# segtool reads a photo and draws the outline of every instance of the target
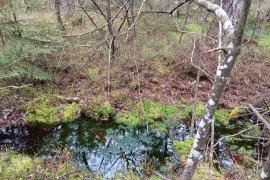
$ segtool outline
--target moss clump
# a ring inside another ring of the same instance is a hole
[[[58,177],[64,176],[68,179],[82,179],[86,172],[81,172],[77,170],[75,166],[71,163],[70,163],[68,158],[62,162],[54,161],[53,159],[49,162],[45,163],[41,157],[33,157],[28,155],[22,154],[12,151],[7,151],[3,152],[0,152],[0,179],[58,179]],[[74,173],[67,175],[71,172],[77,172],[79,173]]]
[[[145,125],[148,123],[153,128],[157,130],[165,130],[167,126],[172,120],[177,119],[179,120],[179,114],[178,109],[176,105],[169,105],[164,103],[152,101],[150,100],[143,100],[143,102],[135,103],[131,104],[131,109],[127,111],[123,111],[117,114],[117,121],[123,123],[135,126],[140,125]]]
[[[244,109],[240,107],[234,107],[236,108],[232,109],[229,115],[229,119],[236,119],[241,116],[242,116],[247,113],[246,109]]]
[[[166,65],[163,61],[159,60],[157,60],[153,62],[153,69],[155,74],[159,76],[164,76],[168,75],[171,71],[169,67],[167,66]]]
[[[188,156],[192,148],[194,141],[194,139],[193,138],[189,138],[183,141],[173,141],[173,146],[177,153],[181,156],[181,160],[184,161],[185,161],[185,160]]]
[[[192,179],[197,180],[208,180],[209,178],[209,166],[207,165],[203,166],[203,165],[199,166],[198,166],[192,178]],[[217,170],[213,169],[211,173],[212,175],[212,179],[215,180],[221,180],[223,179],[221,173],[220,174]]]
[[[10,151],[6,151],[8,152],[1,152],[0,155],[0,180],[1,178],[6,179],[15,179],[19,178],[26,177],[28,173],[33,167],[34,165],[39,164],[43,161],[42,160],[38,158],[33,158],[29,156],[21,154],[15,154],[17,153]]]
[[[256,160],[253,158],[251,157],[255,154],[254,150],[248,150],[244,147],[240,147],[239,149],[238,147],[237,153],[238,151],[238,156],[241,156],[241,161],[242,159],[241,165],[245,167],[246,168],[251,168],[255,165],[253,164],[256,164]]]
[[[153,129],[158,130],[166,130],[169,124],[176,120],[177,121],[185,121],[191,117],[192,111],[192,107],[190,103],[183,101],[176,104],[170,105],[165,103],[153,101],[146,99],[142,102],[136,103],[132,103],[129,110],[125,110],[119,113],[116,118],[118,122],[128,124],[134,126],[141,125],[145,125],[148,123]],[[197,117],[202,116],[204,111],[204,105],[201,101],[196,104],[196,113]]]
[[[87,71],[87,78],[88,80],[93,82],[99,79],[99,70],[101,70],[97,67],[95,68],[88,68]]]
[[[63,121],[65,121],[66,122],[74,120],[76,118],[80,115],[81,111],[81,107],[76,103],[70,103],[72,104],[65,105],[61,104],[60,109],[63,110],[63,119],[62,117]]]
[[[184,100],[181,101],[177,104],[179,105],[177,105],[180,110],[180,117],[182,120],[186,120],[190,118],[192,114],[192,104]],[[202,117],[204,113],[205,107],[203,102],[199,101],[200,102],[196,102],[195,110],[196,108],[195,115],[198,117]]]
[[[81,112],[81,108],[79,104],[74,102],[73,103],[69,103],[65,102],[65,98],[60,96],[44,96],[37,98],[32,101],[28,102],[27,106],[27,110],[26,121],[29,122],[45,124],[50,125],[57,124],[61,122],[68,122],[73,120],[79,117]]]
[[[218,127],[223,126],[227,126],[229,123],[230,111],[227,109],[220,109],[216,111],[215,114],[215,125]]]
[[[113,119],[113,116],[114,118],[116,112],[109,101],[103,101],[99,98],[95,100],[90,102],[86,108],[85,107],[84,114],[85,116],[96,120],[102,120],[104,121]]]

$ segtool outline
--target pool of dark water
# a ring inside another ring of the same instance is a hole
[[[117,172],[124,172],[131,171],[139,175],[144,174],[147,169],[153,169],[159,171],[169,164],[174,165],[173,169],[179,169],[180,165],[180,155],[175,152],[173,148],[173,140],[184,140],[189,137],[188,126],[184,124],[174,124],[172,128],[168,128],[166,132],[158,131],[144,127],[131,127],[111,121],[98,121],[81,118],[69,123],[62,124],[55,127],[48,128],[32,126],[17,125],[13,125],[0,129],[0,149],[9,148],[36,155],[37,154],[44,156],[58,156],[66,147],[73,155],[73,159],[78,168],[86,170],[92,173],[101,175],[106,178],[113,178]],[[227,152],[228,144],[221,140],[216,150],[218,151],[219,163],[222,166],[231,166],[235,163]],[[253,142],[247,143],[253,147]]]
[[[174,151],[172,145],[173,140],[180,136],[174,136],[171,134],[163,132],[149,130],[145,127],[132,127],[126,126],[112,122],[93,121],[82,119],[69,123],[60,125],[53,130],[52,138],[54,139],[54,147],[61,148],[68,148],[74,155],[77,165],[81,168],[85,168],[92,172],[98,173],[104,177],[109,178],[113,177],[118,172],[125,172],[131,170],[135,173],[140,174],[146,166],[151,166],[154,168],[159,168],[167,162],[172,162],[176,167],[180,163],[179,158]]]
[[[174,140],[182,140],[188,137],[187,126],[182,124],[174,125],[174,128],[168,128],[166,132],[149,129],[145,127],[131,127],[111,121],[100,121],[85,119],[81,118],[69,123],[62,124],[55,127],[48,128],[19,125],[14,125],[0,129],[0,149],[8,148],[35,155],[37,154],[44,156],[58,156],[66,147],[73,155],[74,161],[78,168],[88,170],[89,172],[101,175],[106,178],[111,178],[118,172],[133,171],[136,175],[144,174],[146,169],[153,169],[158,170],[163,167],[168,163],[173,164],[176,170],[180,165],[179,155],[175,152],[172,145]]]

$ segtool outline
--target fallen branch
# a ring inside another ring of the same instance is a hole
[[[9,88],[14,89],[19,89],[31,86],[33,86],[33,84],[25,84],[27,85],[17,86],[12,86],[0,87],[0,90],[9,89]]]

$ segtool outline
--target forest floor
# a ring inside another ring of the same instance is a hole
[[[128,107],[132,101],[138,101],[145,98],[172,104],[182,100],[193,102],[196,94],[197,100],[206,101],[214,79],[217,62],[217,53],[209,53],[208,51],[216,47],[210,43],[201,43],[198,36],[190,34],[185,34],[181,42],[179,43],[180,34],[170,18],[166,16],[154,22],[146,18],[142,19],[137,26],[137,31],[134,41],[127,41],[125,44],[121,43],[125,38],[119,38],[116,42],[117,46],[116,51],[115,58],[108,69],[108,57],[105,45],[95,50],[91,47],[90,49],[69,47],[62,49],[62,51],[52,53],[44,59],[45,65],[53,75],[53,80],[44,82],[34,82],[32,86],[26,87],[21,89],[9,90],[4,89],[0,90],[1,94],[1,106],[7,110],[12,109],[13,112],[6,119],[0,116],[0,126],[6,126],[15,122],[19,119],[18,116],[24,108],[24,104],[28,101],[43,94],[57,94],[69,97],[80,97],[82,105],[96,98],[109,100],[117,111]],[[270,101],[269,97],[270,81],[269,82],[270,73],[269,48],[259,45],[256,40],[245,37],[245,42],[242,48],[242,52],[233,71],[220,103],[220,107],[232,108],[250,103],[263,108]],[[86,31],[87,24],[70,29],[70,34]],[[196,78],[200,65],[202,70],[197,92],[195,92],[196,86]],[[186,27],[191,31],[200,31],[201,25],[194,26],[193,22]],[[98,39],[86,36],[83,41],[89,43],[97,43]],[[81,37],[69,38],[72,42],[82,41]],[[192,51],[195,44],[195,52]]]

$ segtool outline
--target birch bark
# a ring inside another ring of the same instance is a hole
[[[230,73],[233,67],[240,52],[242,38],[244,29],[246,22],[247,17],[251,3],[251,0],[239,0],[236,18],[235,20],[236,22],[234,27],[229,17],[225,10],[218,5],[214,4],[207,0],[195,0],[196,3],[205,8],[209,11],[214,12],[219,20],[222,24],[222,28],[224,33],[224,36],[222,44],[224,49],[223,59],[220,63],[217,68],[215,79],[210,96],[206,105],[204,116],[200,121],[198,130],[195,139],[193,147],[191,151],[185,168],[181,179],[186,180],[190,180],[192,177],[200,160],[202,159],[204,150],[207,142],[212,121],[213,121],[214,113],[217,107],[225,86],[230,76]]]

